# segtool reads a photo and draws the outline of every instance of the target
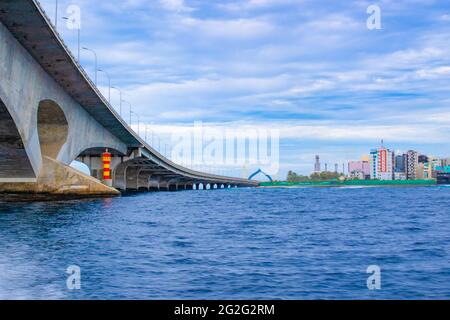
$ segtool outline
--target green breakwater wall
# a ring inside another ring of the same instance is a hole
[[[350,180],[348,181],[332,181],[310,182],[264,182],[260,183],[259,187],[349,187],[353,186],[356,187],[360,186],[373,187],[385,186],[390,187],[401,187],[424,186],[433,186],[437,185],[436,180],[408,180],[404,181],[400,180],[385,181],[377,180]]]

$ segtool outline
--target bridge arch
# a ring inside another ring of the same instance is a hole
[[[274,182],[273,181],[272,177],[260,169],[259,169],[251,175],[250,176],[248,179],[249,180],[251,180],[256,176],[260,174],[264,175],[264,176],[270,180],[270,182]]]
[[[44,157],[48,157],[53,159],[57,159],[59,152],[67,140],[69,132],[69,127],[68,122],[63,110],[57,103],[52,100],[43,100],[39,103],[37,117],[37,125],[41,154]]]
[[[36,175],[27,153],[22,137],[13,118],[0,96],[0,182],[14,182],[18,181],[31,182],[36,179]]]
[[[121,163],[121,159],[126,155],[121,152],[113,148],[109,148],[98,145],[100,144],[91,143],[88,147],[79,152],[78,157],[77,155],[76,160],[86,165],[90,169],[91,176],[101,180],[103,176],[103,160],[102,156],[105,151],[108,150],[108,152],[112,154],[113,158],[112,157],[111,169],[115,170],[114,169]]]
[[[86,164],[80,161],[76,160],[75,160],[70,164],[70,168],[71,167],[89,176],[92,176],[92,171],[90,167]]]

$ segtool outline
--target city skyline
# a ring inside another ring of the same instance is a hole
[[[340,167],[341,163],[334,163],[334,170],[328,170],[330,163],[322,163],[320,155],[315,155],[314,168],[311,172],[310,177],[322,173],[334,173],[341,175],[347,179],[370,180],[436,180],[441,184],[447,183],[450,178],[450,157],[438,157],[418,151],[410,149],[406,151],[394,150],[386,146],[383,139],[378,147],[370,149],[370,153],[362,155],[359,159],[348,160],[347,163],[342,163],[342,170]],[[298,175],[293,169],[288,172],[288,181],[291,174]]]

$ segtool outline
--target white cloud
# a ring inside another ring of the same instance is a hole
[[[193,8],[189,7],[185,4],[184,0],[159,0],[162,7],[167,10],[171,11],[180,12],[188,12],[193,11]]]
[[[263,130],[272,129],[280,131],[280,138],[285,139],[296,140],[300,142],[305,141],[323,141],[332,143],[341,142],[350,142],[356,140],[363,142],[380,141],[382,138],[391,143],[409,143],[413,141],[416,143],[446,143],[450,127],[444,124],[437,125],[433,117],[429,117],[427,122],[413,126],[404,124],[380,125],[357,124],[353,123],[342,124],[338,122],[317,122],[310,124],[304,124],[293,121],[270,121],[262,123],[239,122],[215,123],[203,123],[204,130],[217,130],[225,132],[227,130],[234,130],[237,132],[244,132],[247,130]],[[193,131],[194,123],[190,124],[166,125],[150,124],[149,128],[163,136],[169,136],[173,133],[187,133]]]
[[[195,32],[204,36],[215,38],[242,39],[261,37],[267,36],[275,31],[276,28],[269,21],[261,19],[230,19],[226,20],[212,19],[197,19],[190,17],[186,17],[179,20],[179,27],[182,28],[187,29],[191,32]]]
[[[443,14],[445,15],[441,15],[439,18],[440,20],[445,21],[450,21],[450,14]]]
[[[299,5],[304,1],[300,0],[239,0],[241,1],[236,1],[225,3],[219,4],[218,6],[223,9],[229,11],[237,11],[239,12],[258,9],[291,4]]]
[[[440,67],[428,69],[421,69],[417,71],[417,75],[421,78],[432,78],[445,76],[449,76],[450,74],[450,66],[442,66]]]

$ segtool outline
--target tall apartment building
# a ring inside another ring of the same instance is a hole
[[[386,148],[382,147],[381,148],[372,150],[370,154],[370,173],[371,179],[384,180],[394,180],[394,153],[390,150]]]
[[[439,165],[444,167],[449,166],[450,166],[450,158],[442,158],[444,159],[440,159],[440,163]]]
[[[394,171],[397,173],[404,173],[406,172],[405,167],[405,155],[398,155],[396,156],[395,157],[395,167]]]
[[[410,150],[406,153],[405,165],[406,169],[406,175],[408,180],[414,180],[418,179],[419,158],[419,154],[416,151]]]

